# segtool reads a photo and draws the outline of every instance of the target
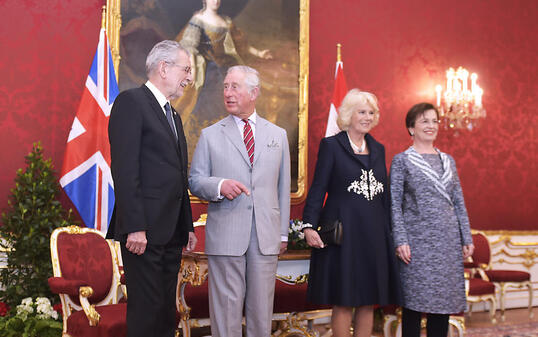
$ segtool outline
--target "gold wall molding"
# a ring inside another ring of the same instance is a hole
[[[521,231],[499,230],[497,231],[484,231],[490,242],[491,252],[491,259],[493,264],[506,264],[525,267],[529,271],[536,265],[538,264],[538,231]],[[527,240],[523,237],[528,237],[528,240]]]
[[[106,6],[103,6],[103,14],[102,27],[106,29],[107,36],[108,38],[115,70],[116,80],[118,80],[119,72],[119,66],[121,58],[120,53],[119,45],[120,39],[120,31],[122,22],[121,19],[121,0],[106,0]]]

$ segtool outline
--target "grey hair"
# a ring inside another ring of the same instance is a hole
[[[374,117],[373,126],[377,125],[379,121],[379,110],[377,98],[374,94],[367,92],[354,88],[349,91],[344,98],[338,110],[337,124],[340,130],[347,131],[349,128],[351,121],[352,114],[356,111],[356,105],[363,103],[368,104],[372,109],[374,113]]]
[[[244,73],[245,75],[245,83],[248,88],[249,94],[255,88],[261,89],[260,88],[260,83],[259,74],[257,70],[248,66],[244,65],[237,65],[230,67],[227,71],[227,75],[235,71],[240,71]]]
[[[190,53],[176,41],[168,40],[163,40],[155,45],[151,50],[148,55],[146,59],[146,74],[149,76],[157,67],[161,61],[168,63],[174,63],[176,60],[178,50],[183,52],[190,57]]]

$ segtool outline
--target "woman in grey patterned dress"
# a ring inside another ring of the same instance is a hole
[[[427,337],[440,336],[447,337],[449,314],[463,312],[466,307],[465,284],[463,268],[463,260],[472,254],[474,248],[466,209],[454,159],[449,155],[440,151],[433,145],[438,132],[438,112],[431,103],[418,103],[410,109],[406,117],[406,126],[414,144],[406,151],[398,154],[393,158],[390,174],[392,205],[392,226],[396,254],[400,260],[400,272],[404,298],[404,305],[402,317],[402,327],[403,337],[415,337],[420,335],[420,321],[422,313],[427,313]]]

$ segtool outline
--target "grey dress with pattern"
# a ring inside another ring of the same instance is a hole
[[[405,307],[414,311],[443,314],[463,312],[466,308],[465,285],[463,266],[462,246],[473,243],[466,209],[454,159],[445,153],[419,155],[412,147],[406,151],[396,155],[393,159],[390,172],[393,233],[395,247],[408,244],[411,251],[411,262],[407,265],[400,260],[400,271]]]

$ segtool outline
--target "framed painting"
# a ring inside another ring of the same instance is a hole
[[[301,203],[305,198],[307,175],[308,72],[309,0],[108,0],[107,27],[116,67],[120,90],[139,86],[147,80],[145,72],[145,59],[152,46],[164,39],[176,40],[192,53],[194,81],[181,98],[171,102],[182,117],[189,150],[189,159],[192,157],[201,130],[225,117],[227,113],[224,107],[222,84],[227,68],[233,65],[246,64],[260,71],[261,95],[258,99],[256,108],[259,115],[287,130],[290,147],[292,184],[291,189],[292,204]]]

